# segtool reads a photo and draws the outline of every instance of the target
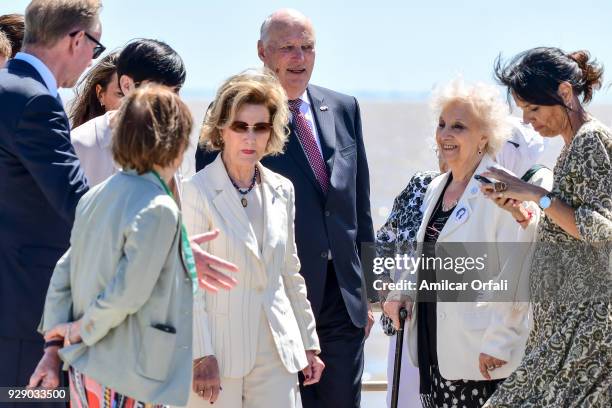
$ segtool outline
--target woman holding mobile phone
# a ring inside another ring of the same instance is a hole
[[[517,203],[537,203],[545,215],[540,225],[530,275],[530,290],[533,303],[534,326],[530,334],[525,356],[516,370],[501,386],[488,403],[487,407],[609,407],[612,403],[612,351],[612,331],[609,324],[612,320],[610,264],[612,245],[612,131],[588,113],[583,105],[591,100],[594,90],[601,85],[603,72],[586,51],[567,53],[557,48],[542,47],[524,51],[504,66],[498,61],[496,74],[523,113],[523,121],[530,123],[544,137],[562,136],[565,145],[555,167],[553,188],[533,186],[501,170],[491,169],[483,174],[498,179],[502,188],[482,187],[486,195],[493,200],[510,199]]]

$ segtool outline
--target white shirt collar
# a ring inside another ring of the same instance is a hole
[[[309,108],[311,107],[311,104],[309,99],[307,90],[304,91],[304,92],[299,98],[303,103],[304,104]]]
[[[28,63],[33,66],[42,78],[51,95],[57,97],[58,94],[57,81],[53,74],[47,66],[40,59],[33,55],[23,52],[18,52],[14,58],[24,61]]]

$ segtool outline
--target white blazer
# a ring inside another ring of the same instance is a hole
[[[218,361],[221,377],[242,378],[253,368],[256,356],[258,333],[262,311],[266,315],[281,359],[289,372],[296,373],[307,366],[306,350],[320,351],[314,316],[306,294],[305,281],[299,272],[300,268],[294,237],[294,190],[290,181],[259,164],[263,190],[264,234],[261,254],[255,234],[246,213],[240,204],[240,197],[231,182],[219,154],[214,162],[197,173],[183,184],[183,205],[182,209],[186,227],[190,235],[206,232],[218,227],[220,234],[214,241],[205,244],[204,250],[235,263],[239,269],[237,286],[229,291],[221,290],[215,294],[198,292],[194,300],[194,358],[215,354]]]
[[[71,131],[71,143],[72,143],[90,188],[99,184],[120,170],[113,158],[111,145],[112,141],[112,127],[111,122],[118,111],[109,111],[104,114],[94,118],[84,123]],[[177,169],[170,187],[180,208],[181,205],[180,181],[182,177],[181,170]]]
[[[510,287],[514,283],[515,302],[437,302],[437,351],[440,374],[447,380],[484,380],[477,363],[481,352],[509,362],[489,373],[493,379],[505,378],[516,369],[523,356],[529,329],[528,319],[529,303],[525,301],[528,291],[528,273],[531,262],[532,243],[535,239],[540,210],[534,203],[528,204],[535,215],[527,228],[523,230],[508,212],[500,208],[480,192],[480,183],[472,178],[440,234],[436,243],[451,242],[477,242],[488,243],[486,264],[488,275],[498,282],[521,270],[520,280],[510,279]],[[434,179],[428,187],[423,203],[423,220],[417,234],[417,242],[423,242],[427,225],[450,174],[446,173]],[[418,366],[417,349],[417,316],[415,303],[411,320],[406,323],[410,354],[413,365]],[[489,166],[499,167],[490,156],[485,155],[474,174],[484,173]],[[531,181],[549,188],[552,182],[551,172],[537,172],[547,177]],[[508,242],[524,242],[524,245],[508,246]],[[406,279],[415,280],[415,276],[402,275]]]
[[[118,171],[114,162],[111,149],[112,131],[110,120],[115,111],[111,111],[90,120],[71,130],[71,141],[86,177],[90,187],[97,185]]]

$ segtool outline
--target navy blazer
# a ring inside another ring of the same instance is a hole
[[[60,100],[51,95],[36,69],[25,61],[12,59],[0,73],[0,307],[0,336],[24,339],[42,339],[36,330],[42,315],[44,301],[51,276],[56,263],[69,246],[69,238],[78,200],[89,189],[69,137],[69,123]]]
[[[319,316],[324,297],[328,258],[328,250],[331,250],[335,270],[343,298],[352,322],[358,327],[364,327],[367,320],[367,301],[365,273],[371,272],[370,268],[362,268],[360,257],[361,245],[375,242],[370,209],[369,190],[369,173],[363,140],[359,105],[355,98],[310,84],[307,90],[324,158],[330,177],[330,189],[325,196],[315,177],[292,124],[290,124],[291,133],[283,155],[263,158],[262,165],[290,179],[295,187],[295,229],[298,252],[301,263],[301,272],[306,282],[308,295],[316,320]],[[199,148],[196,154],[196,166],[198,170],[211,163],[217,155]]]

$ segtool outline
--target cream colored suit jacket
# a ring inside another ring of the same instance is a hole
[[[485,301],[463,302],[437,302],[437,351],[440,372],[445,379],[484,380],[478,365],[479,353],[485,353],[509,362],[490,373],[493,379],[505,378],[516,369],[523,356],[529,329],[529,305],[527,301],[529,270],[540,210],[534,203],[528,204],[535,214],[527,229],[522,229],[508,212],[500,208],[480,192],[478,181],[472,178],[439,236],[436,243],[486,243],[486,274],[496,281],[509,280],[509,292],[504,292],[504,296],[514,293],[514,302]],[[423,219],[417,235],[417,242],[423,242],[427,225],[450,174],[446,173],[434,179],[428,187],[423,203]],[[418,366],[417,345],[416,302],[412,320],[406,322],[411,361]],[[552,184],[552,172],[542,171],[530,182],[550,189]],[[499,167],[490,156],[484,156],[474,174],[481,174],[490,166]],[[464,247],[475,252],[472,256],[480,256],[483,245],[472,245]],[[416,276],[403,274],[401,278],[416,281]],[[514,278],[520,270],[520,279]],[[514,246],[507,243],[524,243]]]
[[[264,234],[261,254],[255,234],[244,209],[241,205],[239,195],[231,182],[219,154],[216,160],[183,183],[183,213],[186,226],[190,235],[206,232],[216,228],[221,231],[218,238],[203,247],[206,251],[236,264],[241,271],[237,274],[238,284],[232,291],[220,290],[217,294],[198,293],[194,300],[194,358],[215,354],[218,361],[221,376],[236,378],[244,377],[252,368],[255,362],[261,313],[266,315],[281,359],[289,372],[295,373],[307,366],[306,350],[320,350],[313,313],[306,295],[306,287],[303,277],[299,274],[300,266],[294,239],[294,191],[290,181],[258,164],[263,187]]]

